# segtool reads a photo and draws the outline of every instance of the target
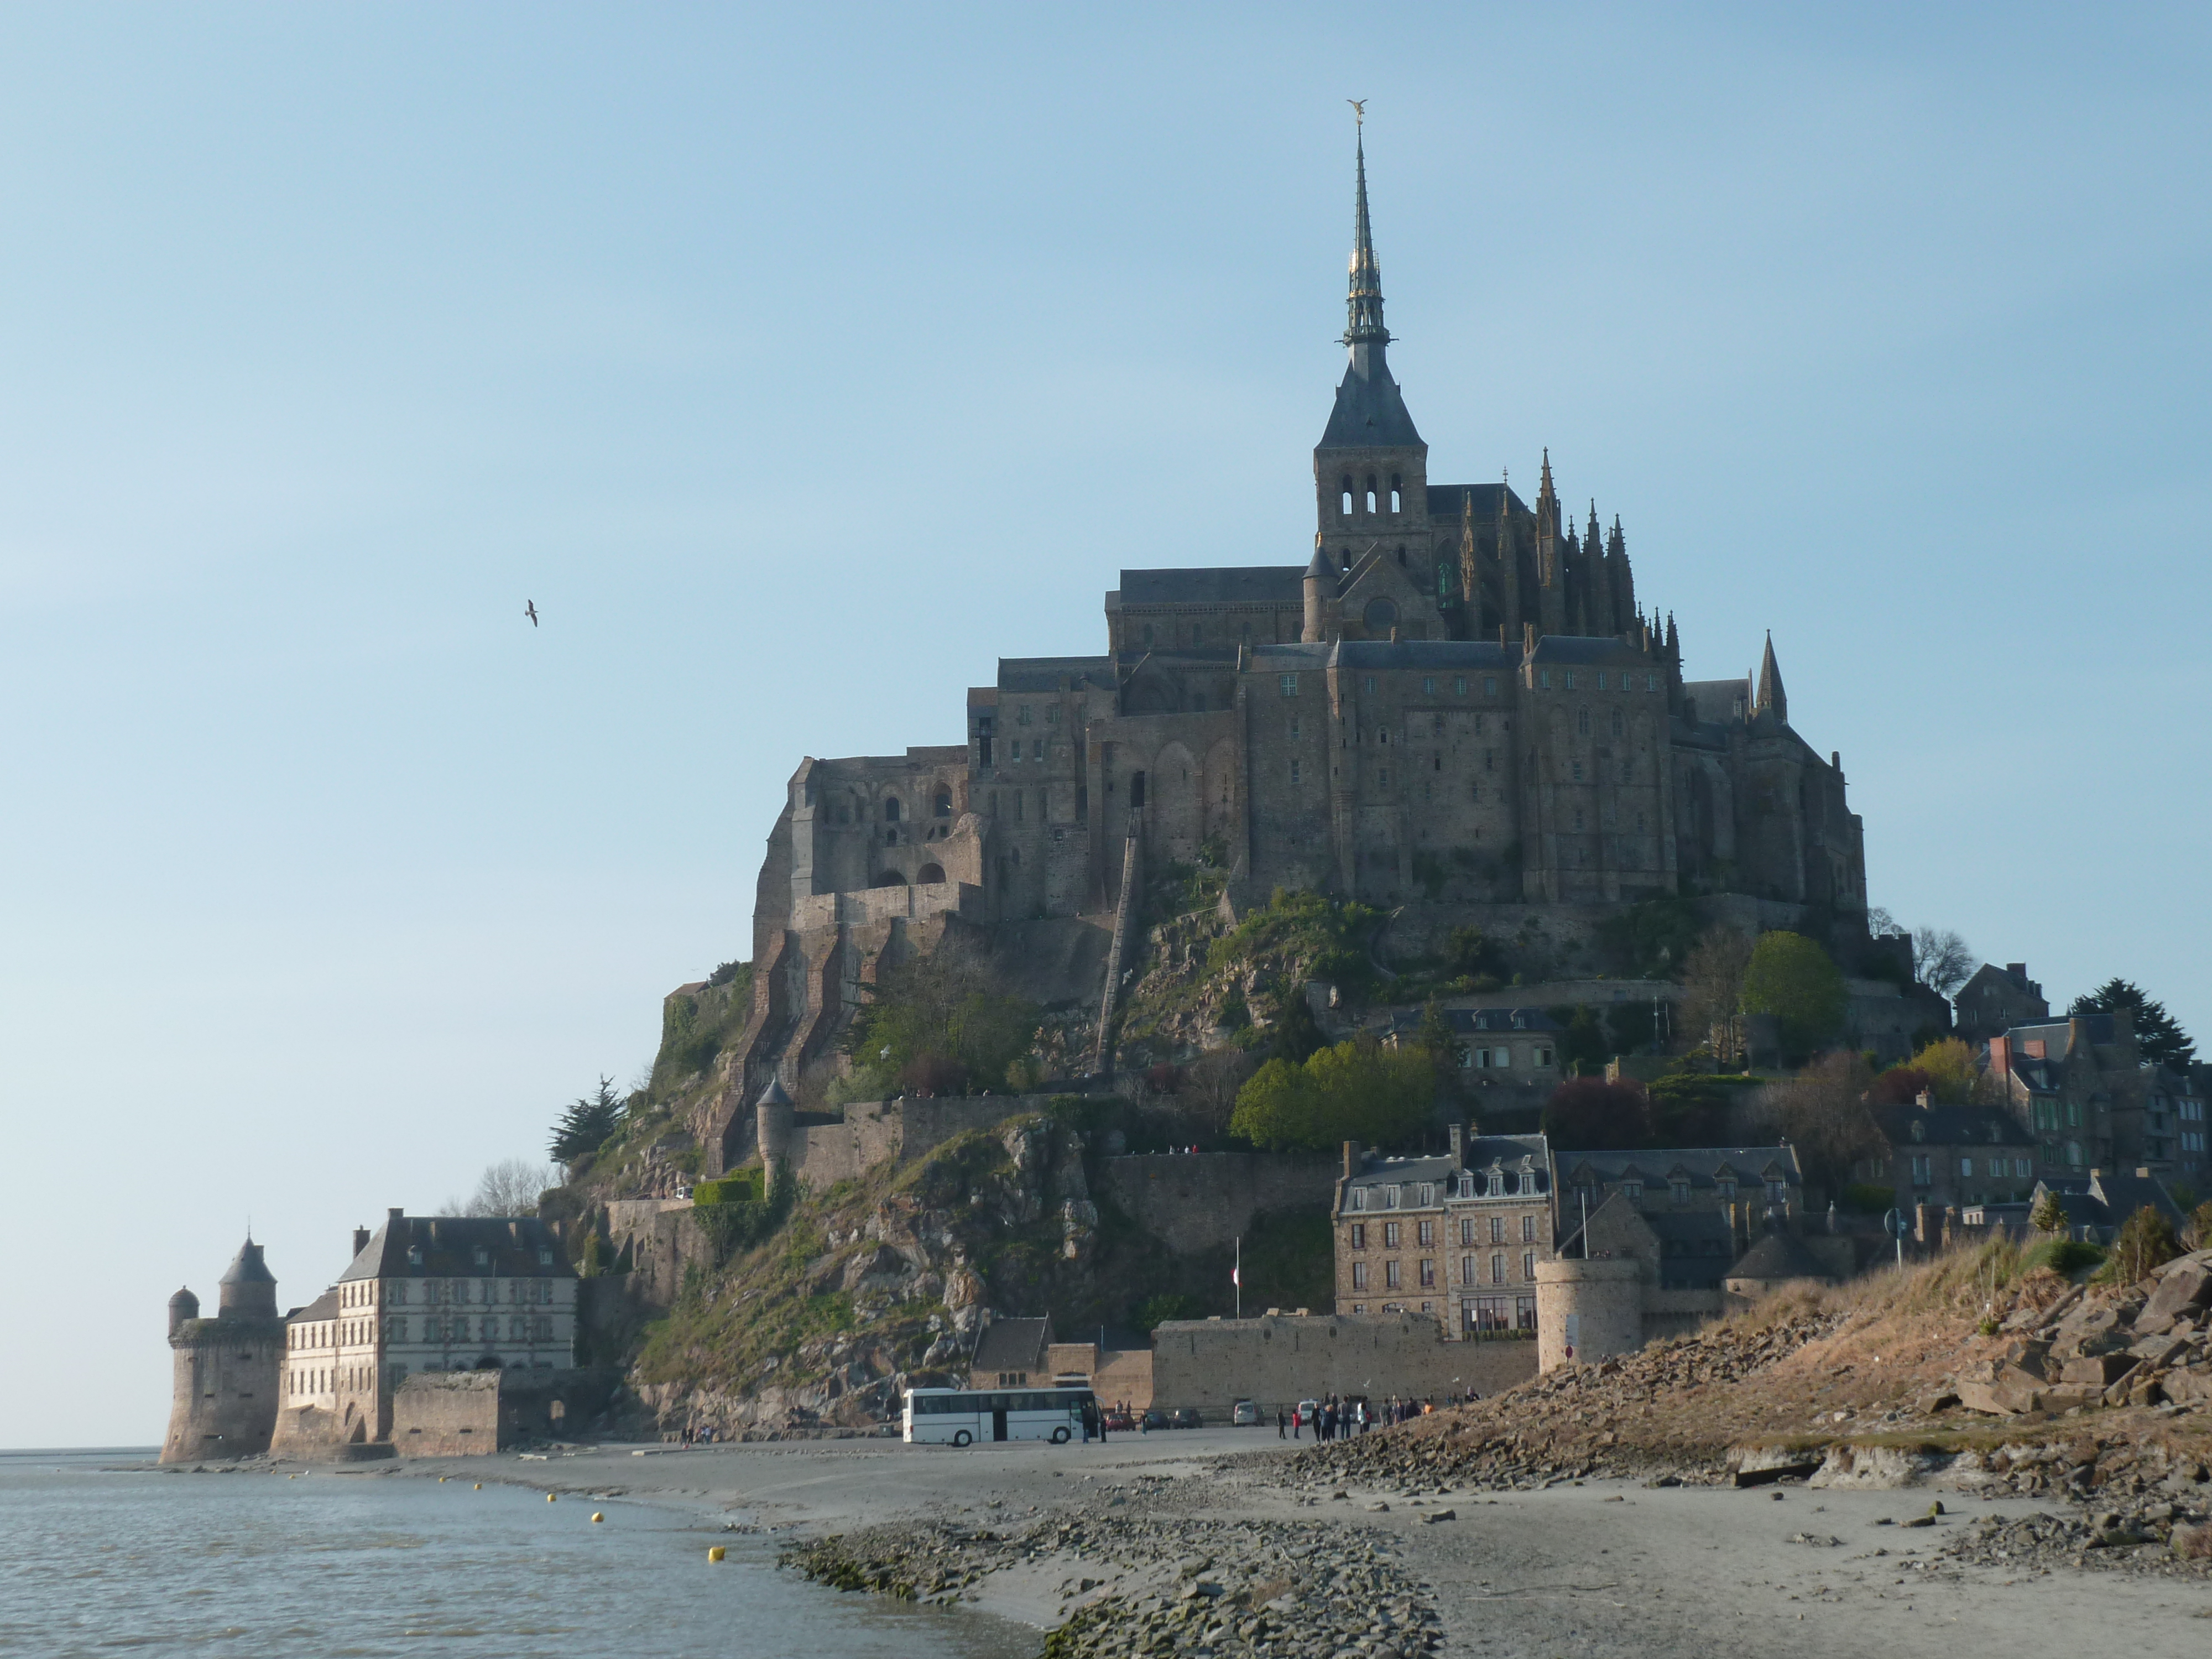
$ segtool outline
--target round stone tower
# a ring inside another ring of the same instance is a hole
[[[163,1463],[254,1456],[268,1450],[280,1401],[284,1327],[276,1308],[276,1281],[264,1263],[262,1247],[248,1239],[221,1279],[218,1317],[201,1319],[198,1297],[186,1287],[169,1298],[169,1342],[173,1351],[173,1411],[160,1459]]]
[[[757,1100],[757,1136],[763,1163],[764,1195],[773,1192],[779,1176],[787,1165],[793,1126],[793,1103],[777,1078],[772,1078]]]
[[[1639,1348],[1642,1345],[1642,1270],[1635,1259],[1625,1258],[1562,1259],[1536,1264],[1539,1370],[1547,1372],[1562,1364],[1590,1363]]]

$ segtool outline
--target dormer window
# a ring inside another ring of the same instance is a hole
[[[474,1262],[479,1267],[488,1265],[489,1259],[489,1250],[482,1246],[477,1246],[473,1252]]]
[[[1670,1200],[1677,1205],[1688,1204],[1691,1195],[1691,1182],[1686,1179],[1678,1178],[1670,1182]]]
[[[1732,1200],[1736,1197],[1737,1183],[1732,1177],[1726,1177],[1716,1181],[1716,1188],[1720,1198],[1724,1200]]]
[[[1474,1195],[1474,1182],[1472,1175],[1463,1174],[1458,1179],[1458,1196],[1462,1199],[1472,1199]]]
[[[407,1253],[407,1259],[410,1266],[419,1267],[422,1265],[423,1256],[420,1245],[410,1245]]]
[[[1926,1132],[1924,1122],[1916,1119],[1910,1126],[1911,1139],[1917,1143],[1924,1141]]]
[[[1385,1189],[1385,1207],[1393,1210],[1400,1208],[1402,1201],[1403,1188],[1399,1184],[1392,1184]]]
[[[550,1247],[541,1247],[538,1252],[538,1259],[541,1266],[551,1266],[554,1260],[554,1254]]]
[[[1643,1183],[1639,1181],[1626,1181],[1621,1183],[1620,1190],[1623,1196],[1631,1200],[1640,1200],[1643,1194]]]
[[[1422,1183],[1419,1188],[1419,1205],[1423,1207],[1433,1206],[1437,1200],[1437,1188],[1434,1183]]]
[[[1365,1188],[1355,1187],[1351,1189],[1349,1195],[1349,1208],[1356,1212],[1363,1212],[1368,1207],[1367,1201],[1368,1192]]]
[[[1499,1197],[1504,1195],[1504,1174],[1501,1169],[1494,1166],[1488,1171],[1486,1191],[1486,1196]]]

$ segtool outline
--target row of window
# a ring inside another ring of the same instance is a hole
[[[1438,1182],[1426,1182],[1413,1183],[1397,1182],[1351,1188],[1346,1208],[1355,1212],[1372,1209],[1394,1210],[1407,1207],[1429,1208],[1437,1206],[1443,1189]],[[1515,1191],[1534,1191],[1534,1173],[1492,1169],[1478,1176],[1474,1171],[1462,1172],[1453,1182],[1449,1197],[1468,1200],[1478,1196],[1498,1197],[1508,1195],[1508,1182],[1516,1182]],[[1551,1049],[1547,1046],[1537,1048],[1538,1054],[1549,1056]],[[1548,1057],[1538,1063],[1550,1064]]]
[[[1609,686],[1607,671],[1595,671],[1595,690],[1616,690],[1622,692],[1632,692],[1637,690],[1635,683],[1638,676],[1627,671],[1619,671],[1611,677],[1616,684]],[[1553,690],[1553,670],[1540,669],[1537,671],[1538,690]],[[1572,691],[1579,689],[1577,670],[1563,670],[1564,690]],[[1648,672],[1643,675],[1644,692],[1656,693],[1658,690],[1656,672]]]
[[[1387,512],[1395,514],[1402,512],[1403,487],[1401,475],[1394,473],[1389,476],[1386,496],[1378,486],[1377,475],[1370,474],[1365,477],[1364,489],[1356,488],[1352,474],[1342,475],[1340,485],[1340,516],[1349,520],[1362,505],[1366,514],[1374,515],[1382,509],[1382,502],[1387,500]]]
[[[1488,1284],[1507,1284],[1509,1255],[1503,1251],[1493,1251],[1487,1259]],[[1481,1259],[1469,1254],[1460,1258],[1460,1284],[1471,1286],[1486,1281],[1480,1277]],[[1419,1288],[1431,1289],[1437,1285],[1437,1265],[1434,1258],[1421,1258],[1416,1263]],[[1402,1288],[1402,1262],[1395,1259],[1383,1261],[1382,1288],[1388,1290]],[[1360,1292],[1370,1288],[1370,1264],[1363,1261],[1352,1263],[1352,1289]],[[1532,1249],[1521,1252],[1520,1278],[1522,1282],[1534,1281],[1538,1253]]]
[[[1692,1202],[1694,1185],[1687,1179],[1675,1179],[1668,1182],[1668,1201],[1679,1205]],[[1765,1199],[1769,1205],[1785,1206],[1788,1201],[1788,1187],[1785,1180],[1774,1180],[1765,1182]],[[1733,1201],[1738,1194],[1738,1183],[1735,1178],[1723,1176],[1714,1182],[1715,1196],[1721,1201]],[[1619,1189],[1623,1196],[1633,1203],[1644,1196],[1644,1182],[1632,1180],[1621,1182]],[[1589,1188],[1577,1188],[1575,1194],[1587,1208],[1595,1209],[1603,1196],[1602,1190]]]
[[[1462,1069],[1508,1069],[1513,1066],[1513,1051],[1507,1046],[1478,1046],[1458,1050],[1459,1064]],[[1554,1064],[1554,1050],[1549,1044],[1536,1044],[1526,1051],[1528,1057],[1521,1069],[1549,1067]]]
[[[1478,1298],[1462,1303],[1462,1331],[1473,1334],[1515,1329],[1533,1332],[1537,1328],[1536,1304],[1534,1296],[1522,1295],[1510,1298],[1497,1297]]]
[[[1437,1222],[1426,1218],[1416,1222],[1416,1242],[1421,1248],[1433,1248],[1437,1238]],[[1491,1216],[1486,1218],[1489,1243],[1500,1244],[1507,1241],[1508,1217]],[[1476,1243],[1479,1218],[1462,1217],[1458,1223],[1459,1242],[1463,1248]],[[1352,1223],[1349,1231],[1349,1248],[1357,1251],[1368,1248],[1368,1223]],[[1391,1221],[1382,1224],[1382,1248],[1394,1250],[1401,1244],[1401,1224]],[[1524,1212],[1519,1218],[1519,1236],[1522,1243],[1534,1243],[1536,1237],[1536,1216]]]

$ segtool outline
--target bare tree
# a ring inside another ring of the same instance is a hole
[[[1207,1050],[1184,1069],[1181,1094],[1185,1109],[1204,1133],[1212,1135],[1226,1134],[1239,1090],[1255,1067],[1251,1056],[1232,1047]]]
[[[1686,992],[1683,1012],[1690,1029],[1707,1028],[1717,1059],[1732,1061],[1740,1052],[1741,1039],[1741,1010],[1743,985],[1753,947],[1753,940],[1729,927],[1719,925],[1706,932],[1685,960],[1683,977]]]
[[[454,1212],[475,1217],[527,1217],[538,1214],[539,1197],[545,1189],[561,1184],[562,1176],[557,1167],[516,1157],[491,1164],[483,1171],[472,1196]]]
[[[1971,976],[1976,966],[1973,952],[1961,936],[1954,930],[1923,927],[1913,933],[1913,966],[1916,980],[1948,998]]]
[[[1795,1077],[1765,1086],[1742,1109],[1736,1133],[1747,1141],[1784,1136],[1796,1150],[1808,1182],[1826,1186],[1832,1196],[1850,1180],[1852,1164],[1882,1152],[1887,1145],[1866,1101],[1875,1074],[1856,1052],[1841,1050],[1821,1056]]]

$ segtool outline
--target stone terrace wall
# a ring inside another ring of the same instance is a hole
[[[884,1164],[916,1160],[966,1130],[992,1128],[1010,1117],[1042,1110],[1048,1096],[991,1096],[964,1097],[898,1098],[879,1102],[848,1103],[842,1122],[816,1123],[793,1129],[791,1156],[800,1181],[818,1190],[842,1180],[854,1179]]]
[[[1333,1159],[1291,1154],[1218,1152],[1188,1155],[1142,1154],[1103,1160],[1104,1189],[1127,1215],[1180,1253],[1228,1246],[1264,1212],[1300,1209],[1326,1212],[1332,1203],[1340,1164]]]
[[[1432,1315],[1263,1316],[1260,1319],[1167,1322],[1155,1331],[1152,1401],[1164,1408],[1197,1408],[1213,1422],[1238,1399],[1254,1399],[1269,1416],[1304,1399],[1334,1394],[1446,1399],[1472,1387],[1486,1397],[1535,1375],[1536,1344],[1528,1340],[1447,1341]]]

